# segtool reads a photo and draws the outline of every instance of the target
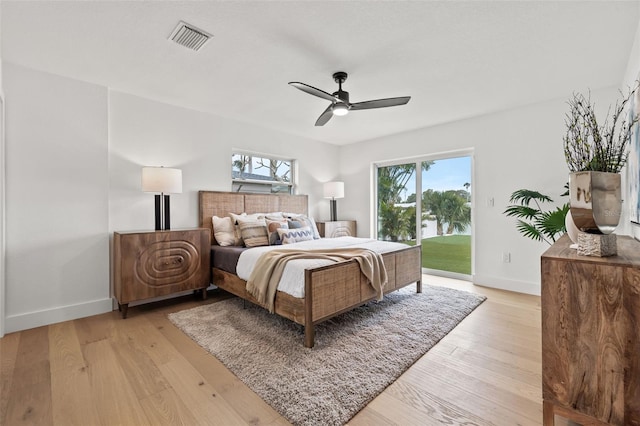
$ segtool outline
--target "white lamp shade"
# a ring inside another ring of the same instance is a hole
[[[336,182],[326,182],[323,187],[324,191],[324,198],[332,198],[330,199],[344,198],[344,182],[334,181]]]
[[[146,192],[167,194],[172,193],[182,193],[182,172],[180,169],[160,167],[142,167],[142,191]]]

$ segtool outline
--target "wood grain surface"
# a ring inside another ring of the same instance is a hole
[[[211,291],[206,301],[196,300],[192,295],[131,307],[131,317],[123,322],[117,311],[40,328],[9,334],[0,339],[0,425],[86,425],[105,426],[117,424],[188,425],[204,424],[285,425],[289,423],[263,401],[219,362],[168,321],[168,313],[218,301],[230,297],[228,293]],[[542,422],[540,328],[540,298],[476,286],[466,282],[424,275],[424,285],[441,285],[484,294],[488,299],[351,420],[348,425],[511,425],[538,426]],[[564,419],[557,417],[556,424],[568,425]]]
[[[640,265],[640,243],[628,237],[618,237],[618,256],[609,258],[578,256],[569,246],[569,238],[563,237],[542,256],[541,266],[542,280],[542,326],[543,396],[549,410],[560,411],[577,422],[589,417],[592,422],[619,425],[640,425],[640,381],[638,320],[640,309],[639,283]]]
[[[114,279],[115,295],[120,305],[132,302],[194,289],[208,288],[210,276],[210,238],[208,229],[198,228],[199,229],[140,232],[114,233]]]
[[[224,217],[232,213],[240,214],[244,212],[248,214],[257,213],[288,212],[293,212],[308,215],[308,195],[272,194],[259,194],[213,191],[199,191],[198,195],[199,199],[199,226],[210,230],[212,243],[216,244],[213,232],[212,216]]]

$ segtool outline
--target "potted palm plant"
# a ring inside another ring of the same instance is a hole
[[[570,210],[574,223],[580,230],[592,233],[611,234],[619,223],[621,212],[621,180],[620,171],[627,161],[628,149],[632,128],[639,118],[634,112],[625,118],[626,108],[632,95],[638,87],[637,83],[633,90],[616,103],[612,115],[610,108],[603,123],[599,125],[591,98],[575,92],[568,102],[570,110],[566,115],[565,123],[567,128],[564,138],[564,148],[565,158],[570,171]]]
[[[542,206],[545,203],[552,203],[553,201],[550,197],[535,190],[520,189],[513,192],[509,200],[512,204],[508,206],[503,213],[507,216],[517,218],[516,228],[525,237],[530,238],[536,241],[543,241],[551,245],[561,236],[567,232],[565,220],[569,210],[569,204],[565,203],[564,205],[553,210],[544,210]]]

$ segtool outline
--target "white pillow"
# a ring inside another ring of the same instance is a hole
[[[281,212],[284,218],[292,219],[295,218],[302,216],[303,216],[303,214],[297,213],[285,212]]]
[[[286,229],[278,228],[277,231],[279,235],[283,245],[298,242],[304,241],[313,240],[313,233],[309,227],[300,227],[302,228],[290,229]]]
[[[236,223],[240,219],[248,220],[252,220],[265,219],[265,218],[273,220],[279,220],[284,218],[282,212],[258,213],[246,214],[248,213],[244,212],[240,214],[232,213],[228,213]]]
[[[235,225],[237,225],[238,224],[240,220],[248,220],[252,221],[257,220],[264,217],[264,214],[260,213],[257,213],[249,215],[248,214],[243,212],[242,214],[229,213],[229,215],[232,219]]]
[[[237,246],[242,244],[242,242],[236,233],[235,225],[230,217],[222,217],[222,218],[213,215],[212,219],[213,229],[215,239],[220,246]]]
[[[282,212],[269,212],[271,213],[266,213],[262,214],[266,219],[273,220],[280,220],[284,219]]]

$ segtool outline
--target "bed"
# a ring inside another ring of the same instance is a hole
[[[282,291],[277,291],[273,308],[275,313],[304,327],[304,346],[310,348],[314,346],[315,325],[330,318],[377,299],[377,295],[355,260],[350,260],[304,270],[304,297],[294,297]],[[256,194],[231,192],[199,191],[199,217],[200,227],[211,229],[212,250],[217,244],[213,233],[212,216],[224,217],[230,213],[289,212],[308,215],[308,197],[304,195],[272,194]],[[415,283],[418,294],[422,291],[421,282],[421,246],[405,246],[399,250],[382,254],[382,259],[387,273],[388,281],[384,288],[384,294]],[[246,289],[246,281],[234,274],[217,267],[212,262],[211,278],[214,285],[248,301],[263,306]]]

